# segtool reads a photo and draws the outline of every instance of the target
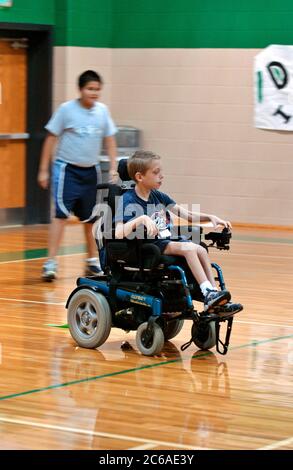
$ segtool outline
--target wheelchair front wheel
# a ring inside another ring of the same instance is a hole
[[[208,350],[212,348],[216,345],[216,326],[214,321],[210,322],[206,322],[194,323],[192,327],[192,339],[195,344],[199,349],[204,350]]]
[[[144,322],[138,327],[136,335],[136,344],[138,348],[141,353],[147,356],[151,356],[156,355],[160,353],[164,345],[165,340],[163,331],[160,326],[156,323],[153,324],[153,334],[152,338],[148,341],[146,341],[146,336],[145,334],[148,326],[148,322]]]
[[[177,336],[182,329],[184,324],[184,320],[180,319],[175,319],[177,320],[170,321],[167,323],[163,331],[164,331],[164,335],[165,341],[167,341]]]
[[[112,321],[111,312],[108,302],[104,296],[89,289],[84,288],[76,292],[70,300],[68,308],[68,324],[71,335],[78,345],[85,348],[94,349],[103,344],[107,339],[110,333]]]

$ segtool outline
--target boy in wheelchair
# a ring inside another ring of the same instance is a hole
[[[198,214],[191,212],[180,206],[166,194],[159,191],[163,180],[161,161],[160,157],[152,152],[146,151],[137,151],[129,160],[127,166],[129,177],[136,183],[134,188],[129,190],[120,198],[115,218],[115,239],[127,238],[135,233],[137,239],[144,235],[140,229],[144,225],[147,238],[158,247],[162,255],[183,257],[199,286],[204,298],[204,312],[212,312],[216,306],[224,306],[229,302],[231,295],[226,289],[218,290],[214,278],[207,250],[202,246],[180,237],[174,240],[171,235],[168,211],[192,223],[207,222],[212,222],[214,227],[221,226],[231,230],[231,223],[215,216],[202,213]],[[231,302],[228,307],[231,311]]]
[[[209,349],[215,346],[220,354],[227,354],[234,314],[243,309],[242,305],[230,302],[231,295],[226,289],[221,269],[218,265],[210,263],[206,245],[192,242],[181,236],[173,238],[170,231],[169,210],[190,222],[212,222],[213,226],[224,226],[223,233],[213,232],[206,235],[206,240],[210,240],[219,249],[229,249],[230,233],[231,224],[213,215],[192,213],[179,206],[167,195],[159,191],[163,178],[160,157],[151,152],[138,151],[129,159],[126,170],[126,161],[120,161],[118,169],[120,177],[123,182],[132,178],[136,187],[131,186],[107,184],[98,186],[98,190],[107,189],[106,204],[101,211],[106,213],[98,219],[95,229],[101,263],[105,274],[101,276],[81,278],[77,279],[77,287],[69,296],[66,306],[68,310],[68,323],[71,335],[80,346],[88,348],[97,348],[107,340],[112,327],[117,327],[127,331],[136,330],[136,344],[141,353],[149,356],[159,354],[164,346],[164,342],[175,337],[182,329],[184,320],[192,320],[191,340],[180,348],[183,350],[193,342],[201,349]],[[224,343],[220,338],[220,325],[223,322],[228,324]],[[203,312],[197,312],[194,307],[193,299],[204,303]],[[218,291],[211,268],[216,270],[220,289]],[[117,209],[115,202],[119,195]]]

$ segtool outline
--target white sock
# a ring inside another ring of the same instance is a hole
[[[87,264],[92,265],[100,266],[99,265],[98,258],[96,257],[92,258],[88,258],[85,260]]]
[[[211,281],[204,281],[204,282],[200,284],[200,288],[202,292],[203,296],[206,296],[208,288],[210,290],[216,290],[212,285],[210,282]]]

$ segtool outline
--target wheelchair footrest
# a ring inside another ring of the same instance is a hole
[[[233,316],[231,316],[227,321],[227,326],[225,338],[225,342],[222,342],[220,338],[220,322],[217,322],[215,326],[216,326],[216,349],[219,354],[224,355],[226,354],[228,350],[230,337],[232,329],[233,320]]]
[[[193,342],[201,349],[208,350],[215,346],[218,353],[222,355],[226,354],[228,350],[233,321],[233,314],[228,318],[219,317],[218,315],[210,313],[209,314],[205,313],[204,315],[197,314],[192,329],[192,335],[191,340],[181,346],[181,350],[183,351],[189,347]],[[220,323],[226,321],[227,321],[227,328],[224,343],[220,337]]]

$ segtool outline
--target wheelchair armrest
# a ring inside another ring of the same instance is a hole
[[[187,239],[185,240],[190,240],[197,244],[200,244],[201,236],[203,231],[202,227],[196,226],[197,225],[186,224],[182,225],[178,224],[180,225],[175,225],[173,226],[171,231],[172,237],[173,238],[181,237]]]
[[[230,240],[232,236],[232,234],[230,230],[226,228],[225,228],[220,232],[209,232],[209,233],[205,235],[205,240],[209,240],[213,243],[207,246],[211,247],[214,247],[220,250],[229,250],[230,248]]]

